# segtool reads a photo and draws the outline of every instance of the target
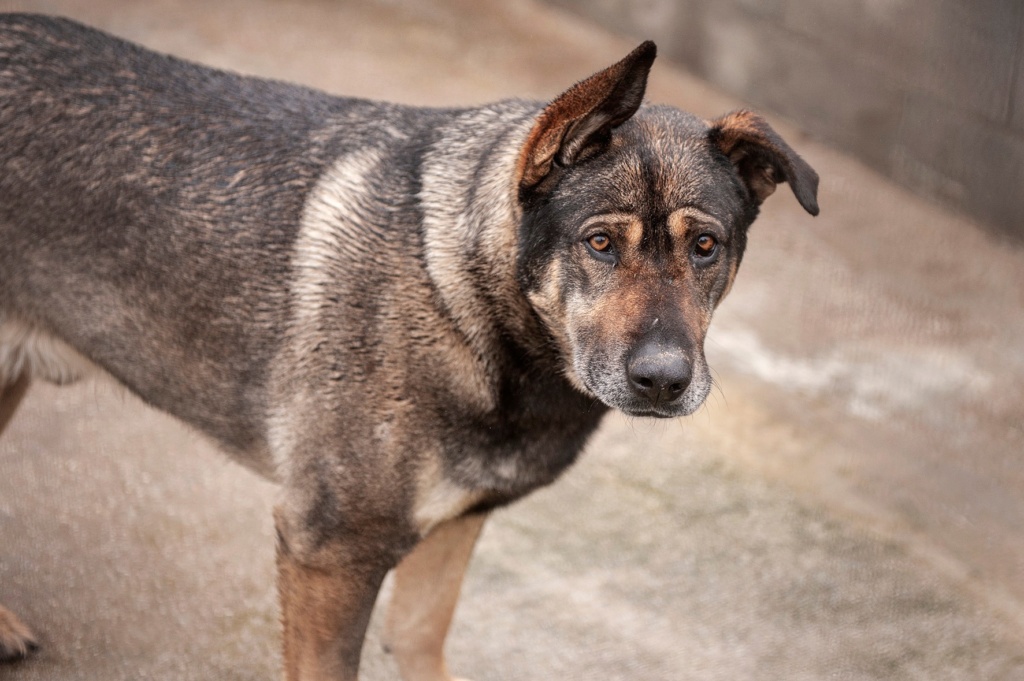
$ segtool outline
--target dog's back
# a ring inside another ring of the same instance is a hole
[[[292,253],[307,196],[331,159],[365,146],[402,146],[387,129],[415,129],[425,114],[397,106],[332,97],[305,88],[214,71],[136,47],[70,21],[30,15],[6,15],[0,19],[0,301],[0,344],[6,336],[8,361],[14,362],[14,341],[57,352],[49,334],[63,338],[148,401],[185,419],[238,450],[248,448],[261,434],[268,367],[287,325]],[[414,175],[395,163],[391,184],[401,184]],[[400,197],[415,194],[409,186],[379,187]],[[416,155],[404,154],[404,166],[414,162]],[[410,239],[410,235],[390,234],[387,238]]]

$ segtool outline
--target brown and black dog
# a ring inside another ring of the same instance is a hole
[[[675,109],[641,103],[656,47],[650,42],[546,104],[517,100],[464,109],[425,109],[331,96],[305,88],[221,72],[152,52],[64,19],[12,14],[0,19],[0,428],[10,417],[32,378],[64,383],[98,370],[214,439],[233,457],[281,484],[276,518],[286,677],[290,680],[356,679],[365,627],[383,577],[398,567],[387,635],[406,681],[447,680],[441,649],[467,562],[487,511],[552,482],[571,464],[609,407],[637,416],[674,417],[695,412],[712,387],[702,345],[711,315],[734,279],[759,204],[785,181],[808,212],[816,214],[817,174],[758,116],[742,110],[709,122]],[[19,656],[32,644],[29,629],[0,607],[0,656]]]

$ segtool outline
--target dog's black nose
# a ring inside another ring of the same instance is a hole
[[[682,349],[656,342],[648,342],[638,347],[629,358],[627,365],[627,375],[631,387],[636,394],[649,400],[653,406],[665,405],[679,398],[690,384],[692,377],[691,363]]]

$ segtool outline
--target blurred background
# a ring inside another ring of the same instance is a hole
[[[574,82],[619,59],[644,37],[660,44],[647,98],[711,117],[742,106],[758,108],[821,175],[820,217],[807,217],[784,185],[764,204],[734,290],[717,312],[706,348],[719,387],[699,414],[670,424],[610,416],[581,462],[557,484],[494,516],[477,550],[449,643],[452,671],[472,679],[817,680],[1024,680],[1024,129],[1024,5],[1014,0],[859,0],[825,4],[798,0],[595,0],[365,0],[181,0],[0,2],[0,7],[67,15],[152,48],[221,68],[304,83],[330,92],[425,105],[472,105],[503,97],[552,98]],[[44,649],[31,661],[0,669],[4,679],[276,679],[280,665],[273,573],[272,486],[224,458],[199,437],[114,387],[90,384],[63,389],[37,384],[0,443],[0,599],[38,631]],[[394,666],[380,649],[376,619],[364,653],[364,679],[395,679]]]

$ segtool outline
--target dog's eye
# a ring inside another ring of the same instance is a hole
[[[610,238],[607,234],[599,233],[587,237],[584,242],[590,255],[596,259],[602,262],[613,265],[617,263],[617,254]]]
[[[710,258],[716,253],[718,246],[717,240],[712,236],[708,234],[702,234],[697,238],[694,248],[695,255],[701,258]]]
[[[587,238],[587,243],[595,252],[604,253],[611,251],[611,240],[606,234],[596,234]]]

